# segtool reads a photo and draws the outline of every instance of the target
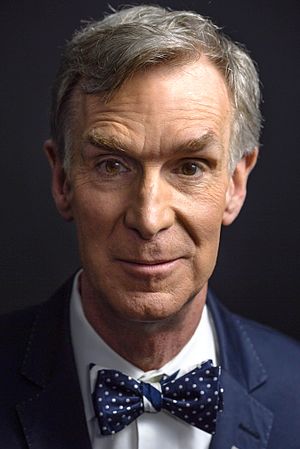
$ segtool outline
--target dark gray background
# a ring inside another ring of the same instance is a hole
[[[179,9],[191,9],[212,17],[234,39],[245,43],[259,67],[263,86],[265,124],[259,163],[250,180],[247,203],[238,220],[229,228],[224,229],[219,261],[211,284],[226,305],[237,312],[280,329],[296,338],[300,338],[299,273],[299,140],[299,66],[296,62],[299,48],[299,37],[297,18],[299,10],[297,1],[289,0],[282,2],[251,0],[171,1],[159,3]],[[92,0],[74,1],[45,0],[9,1],[1,0],[1,87],[0,91],[1,193],[1,250],[0,257],[1,293],[0,312],[10,311],[44,300],[79,265],[77,253],[74,226],[63,222],[57,214],[51,198],[49,185],[50,177],[42,149],[42,142],[48,135],[48,115],[50,86],[57,68],[62,45],[80,23],[80,19],[99,18],[107,7],[105,2]],[[113,6],[119,5],[118,1],[110,1]]]

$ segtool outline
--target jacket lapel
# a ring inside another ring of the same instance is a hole
[[[74,449],[91,448],[85,418],[79,383],[70,340],[69,319],[69,301],[72,284],[71,280],[55,294],[52,299],[41,306],[35,320],[22,369],[22,375],[30,382],[36,385],[36,394],[29,397],[17,405],[17,410],[28,446],[32,449],[63,449],[70,448]]]
[[[17,405],[17,410],[28,447],[32,449],[91,449],[85,418],[84,411],[70,339],[69,316],[69,301],[72,285],[72,279],[54,295],[53,299],[40,306],[27,348],[22,370],[22,375],[26,382],[35,385],[36,393],[31,395]],[[267,381],[267,374],[238,318],[227,312],[209,292],[208,297],[208,306],[213,319],[218,339],[220,360],[222,367],[222,381],[224,389],[224,411],[218,418],[216,435],[212,439],[210,449],[266,449],[272,425],[273,413],[250,394],[258,388],[262,388]]]
[[[259,388],[264,388],[268,376],[250,340],[239,319],[222,307],[209,291],[208,298],[208,306],[212,316],[216,331],[219,345],[219,355],[222,368],[222,382],[224,389],[224,410],[218,417],[216,433],[211,442],[210,449],[265,449],[267,446],[274,414],[250,394]]]
[[[272,413],[265,407],[250,395],[247,392],[228,372],[224,370],[222,376],[222,382],[224,389],[224,412],[218,417],[216,432],[209,449],[264,449],[267,447],[269,435],[271,429],[273,417]]]

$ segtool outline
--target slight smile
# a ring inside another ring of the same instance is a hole
[[[165,260],[150,260],[152,261],[146,260],[127,260],[119,259],[117,260],[121,265],[124,270],[129,274],[140,277],[150,277],[155,275],[159,275],[168,276],[177,266],[181,258],[175,258],[177,259]]]

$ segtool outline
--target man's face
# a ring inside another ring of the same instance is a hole
[[[137,74],[106,104],[99,95],[82,95],[73,140],[74,155],[66,194],[71,216],[76,221],[81,258],[86,278],[99,302],[107,304],[117,315],[130,320],[151,321],[171,317],[181,310],[188,301],[205,286],[215,266],[221,226],[232,180],[228,172],[229,145],[232,111],[228,92],[222,76],[206,58],[202,57],[198,62],[174,68],[160,66]]]

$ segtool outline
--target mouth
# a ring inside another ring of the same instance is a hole
[[[156,275],[160,275],[167,276],[172,273],[179,263],[181,258],[174,259],[169,259],[147,260],[130,260],[118,259],[118,262],[126,272],[132,275],[140,277],[147,277]]]

